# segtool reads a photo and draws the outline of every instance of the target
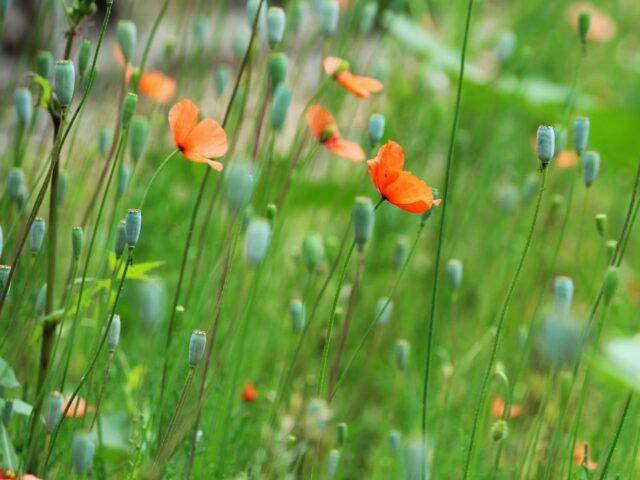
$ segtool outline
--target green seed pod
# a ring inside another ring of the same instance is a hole
[[[268,203],[266,209],[266,217],[272,227],[276,219],[277,213],[277,206],[272,203]]]
[[[69,182],[70,178],[68,172],[63,170],[59,173],[58,184],[57,201],[58,205],[61,205],[66,197],[68,190]]]
[[[389,443],[390,449],[394,452],[398,452],[400,448],[401,440],[401,434],[400,432],[396,430],[392,430],[389,434]]]
[[[604,278],[602,289],[603,294],[603,298],[605,305],[609,305],[618,287],[619,281],[619,271],[617,267],[609,266]]]
[[[125,220],[121,220],[118,224],[115,236],[114,245],[114,250],[117,261],[122,257],[126,243],[126,225]]]
[[[174,36],[170,35],[165,38],[165,40],[163,46],[163,56],[165,61],[167,62],[172,58],[175,48],[176,40]]]
[[[90,60],[92,52],[92,45],[90,40],[86,39],[81,43],[78,52],[78,71],[81,79],[86,75]]]
[[[55,92],[60,106],[64,108],[68,107],[72,101],[75,89],[75,69],[74,64],[70,61],[62,60],[57,62],[56,62],[54,71],[55,83]]]
[[[586,46],[588,34],[590,28],[591,20],[591,12],[584,11],[579,13],[578,20],[578,31],[580,40],[583,46]]]
[[[232,40],[232,49],[236,58],[241,59],[243,58],[249,46],[250,40],[250,32],[243,30],[237,30]]]
[[[396,364],[397,369],[401,371],[405,370],[408,364],[410,352],[410,345],[405,339],[401,339],[396,342],[395,352]]]
[[[571,308],[574,290],[574,285],[571,278],[564,276],[557,276],[554,283],[555,307],[557,313],[564,317],[568,314]]]
[[[273,91],[282,83],[286,82],[288,71],[288,57],[283,53],[279,52],[277,53],[271,53],[268,59],[267,67],[272,91]]]
[[[578,117],[574,119],[573,130],[573,141],[575,150],[578,155],[582,155],[587,147],[589,135],[590,125],[590,120],[585,117]]]
[[[385,126],[385,117],[381,114],[372,114],[369,119],[368,128],[369,143],[373,146],[377,145],[381,140],[384,134]]]
[[[119,173],[117,193],[117,198],[122,198],[128,186],[130,177],[130,170],[128,165],[122,164]]]
[[[15,106],[17,115],[18,125],[22,128],[29,124],[33,115],[33,96],[31,92],[28,88],[20,88],[16,90],[14,98]]]
[[[44,414],[45,426],[45,430],[47,434],[51,434],[57,425],[60,420],[62,416],[63,396],[58,392],[53,392],[49,398],[47,402],[46,408]]]
[[[543,167],[549,164],[549,163],[553,157],[555,149],[555,134],[552,126],[542,125],[538,127],[536,143],[538,157]]]
[[[361,196],[356,198],[352,211],[352,220],[354,228],[355,240],[359,250],[362,251],[369,240],[373,230],[374,218],[374,207],[370,198]]]
[[[206,33],[209,28],[209,22],[207,18],[202,15],[198,15],[195,19],[193,23],[193,33],[197,43],[202,44],[206,41]]]
[[[258,11],[259,5],[260,7],[259,17],[257,22],[256,29],[258,31],[263,27],[266,21],[267,0],[262,1],[260,0],[247,0],[247,10],[249,25],[250,28],[252,28],[255,22]]]
[[[50,51],[40,51],[36,57],[35,72],[43,78],[48,80],[50,75],[53,62],[53,57]]]
[[[73,437],[71,445],[71,450],[73,465],[76,472],[79,476],[84,476],[89,472],[95,453],[95,446],[91,439],[90,434],[86,433],[76,433]]]
[[[118,314],[114,314],[111,323],[110,327],[107,334],[107,344],[109,352],[113,353],[117,347],[120,339],[121,325],[121,319]]]
[[[231,68],[227,65],[221,65],[216,68],[214,73],[216,93],[217,93],[218,97],[222,96],[225,92],[231,77]]]
[[[446,272],[448,280],[452,290],[456,291],[460,286],[462,281],[463,275],[463,265],[461,261],[457,259],[451,259],[447,264]]]
[[[273,48],[281,42],[284,34],[286,19],[285,13],[283,9],[279,7],[269,7],[267,11],[267,22],[268,42],[271,48]]]
[[[199,330],[194,330],[192,333],[189,344],[189,351],[188,360],[190,368],[195,368],[199,362],[202,358],[204,354],[206,343],[206,332]]]
[[[293,93],[291,89],[281,84],[275,88],[272,103],[270,115],[272,126],[276,131],[281,131],[286,120]]]
[[[600,164],[600,156],[598,152],[592,151],[585,151],[581,158],[583,178],[585,183],[586,187],[590,187],[593,183],[598,175]]]
[[[149,131],[149,123],[146,118],[138,116],[134,116],[131,122],[130,143],[129,145],[131,158],[135,164],[143,154],[147,142]]]
[[[4,291],[5,286],[7,286],[7,284],[9,276],[11,269],[11,267],[7,265],[0,265],[0,293]]]
[[[508,430],[509,432],[507,421],[500,419],[495,422],[492,426],[490,436],[491,434],[491,439],[495,442],[500,442],[506,439],[508,435]]]
[[[255,181],[253,168],[248,162],[242,161],[237,161],[230,164],[225,170],[224,183],[226,193],[228,209],[235,215],[250,201],[252,195]]]
[[[396,270],[400,270],[406,261],[408,254],[408,244],[406,236],[399,236],[396,240],[394,248],[393,263],[393,268]]]
[[[84,235],[82,227],[78,226],[72,229],[72,247],[74,259],[78,261],[82,252],[84,240]]]
[[[324,258],[324,246],[322,237],[317,234],[306,235],[303,241],[301,253],[302,259],[309,273],[316,273],[319,269]]]
[[[134,22],[126,20],[120,20],[117,25],[116,36],[122,52],[127,63],[131,63],[134,55],[137,43],[137,29]]]
[[[337,424],[337,440],[338,446],[342,447],[345,445],[348,435],[348,427],[347,423],[343,422],[341,422]]]
[[[125,236],[127,245],[131,249],[135,248],[138,241],[140,235],[142,218],[140,209],[129,209],[126,215],[125,220]]]
[[[37,217],[33,222],[32,226],[31,226],[29,242],[31,252],[33,256],[37,255],[41,249],[43,244],[45,232],[45,221],[42,217]]]
[[[124,128],[128,127],[132,117],[135,112],[137,105],[138,99],[138,95],[134,93],[130,92],[125,97],[123,103],[121,117],[121,127]]]
[[[600,234],[603,238],[605,234],[607,229],[607,215],[604,213],[599,213],[595,215],[595,220],[596,228],[599,234]]]
[[[340,451],[336,449],[332,449],[328,454],[327,463],[327,474],[329,478],[333,478],[336,476],[340,459]]]
[[[300,334],[303,330],[306,322],[305,317],[305,309],[302,300],[298,299],[293,299],[290,303],[289,307],[289,311],[291,319],[292,331],[296,334]]]
[[[337,29],[340,15],[339,2],[336,0],[322,0],[320,7],[320,17],[321,31],[325,37],[331,37]]]
[[[377,319],[377,324],[381,326],[388,323],[392,315],[393,311],[393,302],[388,299],[388,297],[382,297],[377,300],[374,311],[374,319]]]
[[[607,264],[611,263],[614,254],[617,247],[617,241],[614,239],[609,239],[605,244],[605,250],[607,262]]]
[[[247,263],[250,268],[256,268],[264,258],[267,252],[271,236],[271,227],[268,221],[260,219],[252,220],[247,229],[246,235],[245,258]]]
[[[99,134],[98,151],[102,156],[106,156],[109,150],[112,140],[112,135],[110,130],[103,128]]]
[[[372,31],[377,15],[378,11],[378,7],[377,3],[373,1],[369,1],[363,6],[361,13],[359,26],[359,30],[362,35],[368,35]]]

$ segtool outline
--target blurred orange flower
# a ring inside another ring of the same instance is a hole
[[[377,80],[372,78],[353,75],[349,70],[349,63],[342,59],[335,57],[328,57],[324,59],[323,64],[325,71],[328,75],[332,76],[334,80],[346,90],[359,98],[368,98],[371,93],[377,93],[383,89],[382,83]]]
[[[578,442],[574,448],[573,459],[576,464],[582,467],[585,463],[584,451],[586,446],[588,447],[588,444],[585,442]],[[597,467],[597,462],[593,461],[590,454],[590,448],[588,448],[589,457],[586,462],[587,470],[595,470]]]
[[[195,162],[206,163],[216,171],[222,171],[223,167],[222,163],[212,160],[224,155],[228,148],[226,133],[222,127],[215,121],[211,119],[205,119],[198,122],[199,109],[193,102],[187,99],[183,99],[172,107],[169,112],[168,119],[173,138],[176,146],[186,158]]]
[[[491,408],[491,415],[495,418],[502,418],[505,413],[505,409],[506,407],[504,399],[501,397],[497,397],[492,401]],[[524,409],[519,405],[513,404],[510,408],[507,418],[516,418],[522,415]]]
[[[26,474],[20,477],[17,473],[10,469],[4,469],[0,471],[0,480],[43,480],[31,474]]]
[[[257,392],[254,386],[251,382],[246,382],[244,385],[242,393],[242,398],[244,402],[249,403],[254,402],[257,398]]]
[[[306,117],[308,125],[314,137],[328,150],[351,161],[358,162],[365,160],[365,154],[362,148],[359,144],[342,139],[336,123],[327,110],[318,104],[314,104],[308,109]]]
[[[87,405],[86,400],[80,397],[76,396],[71,403],[69,408],[65,416],[68,418],[78,418],[84,416],[85,414],[94,410],[94,407],[90,405]],[[71,399],[71,395],[66,395],[61,406],[61,411],[64,412],[69,404],[69,400]]]
[[[563,169],[571,168],[577,165],[578,159],[577,153],[572,150],[562,150],[558,155],[556,160],[556,164],[558,168]]]
[[[582,2],[584,3],[574,3],[569,6],[567,10],[567,17],[573,29],[577,31],[578,27],[578,18],[581,12],[587,12],[591,14],[591,20],[587,38],[592,41],[599,42],[605,42],[611,40],[615,35],[617,31],[617,26],[614,20],[604,12],[591,4]]]
[[[402,148],[399,144],[393,141],[389,141],[380,148],[376,157],[368,161],[369,174],[376,188],[384,199],[404,210],[413,213],[422,213],[430,210],[433,205],[439,205],[442,201],[434,199],[433,191],[424,181],[419,179],[409,172],[403,170],[405,158]]]
[[[174,97],[176,90],[176,83],[172,78],[158,71],[146,71],[140,76],[138,86],[140,93],[152,99],[160,104],[165,104]],[[123,70],[126,82],[130,82],[134,71],[133,67],[127,63],[119,45],[115,44],[113,52],[116,60]]]

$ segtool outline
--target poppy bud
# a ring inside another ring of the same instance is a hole
[[[248,204],[247,209],[246,207],[242,216],[241,225],[241,233],[245,233],[250,223],[254,216],[254,211],[252,206]]]
[[[118,224],[115,236],[114,245],[114,252],[117,260],[121,259],[126,243],[126,233],[125,220],[121,220]]]
[[[92,45],[90,40],[86,39],[81,43],[78,52],[78,70],[81,79],[86,75],[88,66],[92,51]]]
[[[74,65],[71,61],[65,60],[56,62],[54,71],[55,83],[55,91],[59,104],[64,108],[69,106],[73,97],[75,89],[75,70]]]
[[[225,91],[231,76],[231,68],[227,65],[221,65],[215,69],[214,73],[215,81],[216,92],[219,97],[223,95]]]
[[[340,458],[340,451],[336,449],[332,449],[328,454],[327,463],[327,474],[329,478],[334,478],[337,472],[338,467]]]
[[[289,313],[290,313],[292,329],[295,334],[299,334],[303,331],[305,324],[305,309],[302,300],[298,299],[294,299],[290,302],[289,309]]]
[[[564,276],[557,276],[554,283],[555,305],[556,311],[560,314],[564,315],[568,314],[572,304],[574,289],[574,285],[571,278]]]
[[[153,277],[139,283],[135,293],[135,311],[145,331],[152,332],[158,325],[165,314],[166,295],[164,285],[158,278]],[[176,309],[176,322],[179,322],[183,315],[184,308],[179,306]]]
[[[348,434],[348,426],[345,422],[341,422],[337,424],[337,440],[338,446],[343,447],[346,442],[346,441]]]
[[[36,57],[35,72],[40,76],[48,80],[51,72],[51,68],[53,64],[53,57],[50,51],[40,51]]]
[[[514,212],[517,207],[519,200],[519,193],[515,186],[511,185],[508,185],[502,189],[501,193],[501,197],[502,207],[506,214],[510,214]]]
[[[131,63],[136,48],[137,40],[137,29],[134,22],[127,20],[120,20],[117,25],[116,34],[119,45],[125,59],[127,63]]]
[[[16,90],[14,98],[15,105],[17,114],[18,124],[21,127],[27,126],[31,120],[33,113],[33,97],[31,91],[27,88],[20,88]]]
[[[242,58],[247,50],[249,46],[250,40],[250,33],[244,30],[238,30],[235,34],[232,41],[232,49],[234,53],[237,58]]]
[[[551,315],[543,319],[538,332],[537,345],[536,345],[539,358],[549,365],[554,366],[568,364],[574,361],[579,350],[581,332],[578,325],[566,318],[555,315]]]
[[[95,446],[89,434],[81,433],[76,433],[73,437],[71,445],[71,451],[74,469],[79,476],[83,476],[87,474],[91,466],[95,453]]]
[[[302,248],[302,258],[309,273],[314,273],[318,271],[324,257],[324,246],[321,235],[316,234],[306,235],[303,241]]]
[[[605,252],[606,254],[607,264],[611,263],[614,254],[617,247],[617,241],[613,239],[609,239],[605,244]]]
[[[273,48],[281,42],[284,34],[285,24],[286,19],[284,10],[279,7],[269,7],[267,13],[267,25],[268,41],[271,48]]]
[[[530,172],[527,176],[524,183],[522,190],[522,198],[523,202],[527,202],[531,200],[535,195],[539,187],[540,181],[540,177],[538,173],[534,172]]]
[[[42,217],[37,217],[33,222],[31,227],[29,243],[30,243],[30,249],[33,256],[38,254],[42,246],[44,240],[45,230],[45,221]]]
[[[536,143],[538,157],[543,167],[549,164],[554,154],[555,134],[552,126],[542,125],[538,127]]]
[[[586,46],[588,34],[590,28],[591,20],[591,13],[586,11],[581,11],[578,16],[578,31],[581,42],[583,46]]]
[[[595,215],[595,220],[596,228],[598,232],[601,236],[604,236],[607,228],[607,215],[604,213],[599,213]]]
[[[437,205],[434,203],[432,207],[421,215],[421,225],[424,225],[425,223],[430,217],[435,209],[436,208],[432,208]],[[438,189],[436,188],[431,188],[434,200],[436,200],[440,199],[440,194]]]
[[[209,26],[207,18],[201,15],[200,15],[193,21],[193,30],[194,36],[197,42],[201,44],[205,42],[206,36],[206,32]]]
[[[604,279],[602,289],[605,305],[609,305],[617,289],[619,282],[619,271],[617,267],[609,266]]]
[[[331,37],[335,32],[337,28],[339,19],[339,2],[336,0],[323,0],[320,6],[320,21],[322,33],[326,37]]]
[[[371,31],[374,25],[378,11],[378,7],[377,3],[373,1],[368,1],[364,6],[361,11],[360,21],[359,26],[359,30],[362,35],[368,35]]]
[[[282,130],[287,117],[288,110],[292,99],[292,90],[289,88],[281,84],[276,87],[274,92],[271,109],[271,119],[272,127],[277,131]]]
[[[277,206],[272,203],[268,203],[266,209],[266,217],[272,227],[274,223],[277,215]]]
[[[204,354],[206,343],[206,332],[199,330],[194,330],[192,333],[189,344],[189,351],[188,360],[190,368],[195,368],[199,362],[202,358]]]
[[[267,0],[247,0],[247,10],[249,25],[252,29],[256,19],[256,15],[258,15],[258,8],[260,7],[259,17],[256,26],[256,30],[259,31],[262,27],[265,22],[265,17],[267,6]]]
[[[426,454],[426,446],[420,437],[415,437],[406,442],[404,460],[406,466],[407,478],[412,480],[416,479],[429,478]]]
[[[354,229],[356,243],[360,252],[363,250],[371,235],[373,230],[374,218],[374,207],[370,198],[368,197],[361,196],[356,198],[352,211],[352,218]]]
[[[271,235],[271,226],[266,220],[259,219],[251,221],[248,227],[246,234],[245,256],[247,264],[251,268],[256,268],[264,258],[267,252]]]
[[[254,171],[250,164],[243,161],[238,161],[230,164],[225,170],[224,183],[226,191],[227,202],[229,209],[232,213],[237,214],[250,200],[253,192],[254,184]]]
[[[0,293],[2,293],[3,292],[8,280],[11,269],[11,267],[7,265],[0,265]]]
[[[407,258],[408,254],[408,246],[406,237],[400,235],[396,240],[395,247],[394,245],[393,266],[395,270],[400,270],[404,264]]]
[[[131,122],[130,156],[135,164],[143,153],[148,138],[149,130],[149,124],[146,118],[135,115]]]
[[[291,32],[295,33],[299,32],[303,17],[304,17],[306,8],[307,5],[301,2],[296,2],[289,5],[289,16],[288,14],[289,23],[288,27]]]
[[[44,414],[45,426],[45,430],[47,434],[51,434],[60,420],[62,416],[63,396],[58,392],[53,392],[49,398],[47,402],[46,408]]]
[[[389,434],[389,443],[390,449],[394,452],[395,452],[399,451],[400,447],[401,439],[401,434],[400,432],[396,430],[392,430]]]
[[[125,220],[125,234],[126,242],[130,249],[133,249],[136,245],[138,241],[141,229],[141,224],[142,220],[141,211],[138,209],[129,209],[126,215]]]
[[[271,53],[268,59],[267,67],[272,89],[273,90],[286,81],[288,72],[288,57],[283,53],[280,52],[276,53]]]
[[[495,422],[492,426],[490,436],[491,434],[491,439],[495,442],[500,442],[506,439],[508,435],[508,430],[509,432],[507,421],[500,419]]]
[[[112,135],[110,130],[104,128],[100,131],[99,136],[98,151],[102,156],[106,156],[110,147],[112,140]]]
[[[592,151],[586,151],[582,156],[582,169],[583,177],[586,187],[590,187],[595,180],[597,176],[599,171],[600,161],[600,156],[598,152]]]
[[[384,134],[385,126],[385,117],[380,114],[372,114],[369,119],[368,128],[368,133],[370,144],[373,146],[377,145],[381,140]]]
[[[79,226],[72,229],[72,247],[74,259],[77,261],[80,257],[82,251],[84,240],[84,235],[82,227]]]
[[[590,120],[585,117],[578,117],[574,119],[573,128],[573,141],[575,150],[578,155],[582,155],[587,148],[590,126]]]
[[[448,280],[451,287],[454,291],[458,289],[462,281],[463,275],[463,265],[461,261],[457,259],[451,259],[447,264],[447,270],[446,268],[447,276]]]
[[[388,323],[390,319],[393,312],[393,302],[386,297],[382,297],[377,300],[374,311],[375,317],[373,318],[377,319],[377,325],[384,325]]]
[[[122,164],[119,173],[117,193],[117,198],[121,198],[124,194],[127,188],[129,182],[130,176],[130,170],[127,164]]]
[[[138,95],[134,93],[130,92],[125,96],[122,107],[121,120],[121,127],[124,128],[128,127],[131,119],[134,113],[137,106],[138,99]]]
[[[506,64],[512,57],[516,47],[517,43],[517,38],[513,31],[502,31],[496,41],[495,48],[494,46],[495,55],[502,65]]]
[[[120,315],[114,314],[107,334],[107,344],[109,352],[113,353],[115,350],[119,342],[121,329],[121,320]]]
[[[396,342],[395,352],[396,364],[397,369],[403,371],[407,368],[410,352],[410,345],[405,339],[401,339]]]

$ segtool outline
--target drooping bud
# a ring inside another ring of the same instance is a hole
[[[107,333],[107,344],[109,352],[113,353],[117,347],[120,338],[121,326],[121,319],[118,314],[114,314],[112,319],[111,324]]]
[[[37,217],[33,222],[31,227],[29,240],[30,248],[32,255],[34,256],[38,254],[43,244],[45,232],[45,221],[42,217]]]
[[[586,186],[589,187],[593,184],[598,174],[600,165],[600,156],[598,152],[592,151],[585,151],[581,158],[583,178]]]
[[[373,146],[379,144],[384,134],[385,126],[385,117],[381,114],[372,114],[369,119],[368,128],[368,133],[370,144]]]
[[[137,106],[138,99],[138,95],[134,93],[130,92],[125,96],[122,107],[121,120],[121,127],[124,128],[128,127]]]
[[[228,84],[231,77],[231,68],[227,65],[219,65],[215,70],[214,74],[215,78],[215,82],[216,92],[219,97],[223,95],[226,90]]]
[[[190,368],[195,368],[204,355],[206,343],[206,332],[199,330],[194,330],[192,333],[189,344],[189,351],[188,360]]]
[[[70,61],[62,60],[57,62],[56,61],[54,74],[55,80],[55,91],[59,104],[64,108],[68,107],[72,101],[75,89],[75,69],[74,64]]]
[[[555,134],[552,126],[542,125],[538,128],[536,141],[537,153],[539,159],[544,169],[547,166],[553,157],[555,148]]]
[[[563,276],[557,276],[554,283],[555,306],[556,312],[565,317],[569,313],[572,303],[574,288],[573,280],[569,277]]]
[[[318,271],[323,260],[324,256],[324,244],[321,236],[317,234],[312,234],[305,236],[302,246],[301,255],[304,263],[309,273],[314,273]]]
[[[286,81],[288,72],[288,60],[287,55],[281,52],[271,53],[268,59],[267,67],[272,91]]]
[[[327,460],[327,475],[329,478],[333,478],[336,476],[340,459],[340,451],[336,449],[332,449],[329,453]]]
[[[355,240],[359,250],[362,251],[369,240],[373,230],[374,218],[374,207],[370,198],[368,197],[361,196],[356,198],[352,211],[352,220],[354,228]]]
[[[348,426],[345,422],[341,422],[339,423],[338,423],[336,427],[338,428],[336,429],[337,435],[337,440],[338,446],[343,447],[346,442],[348,435]]]
[[[595,220],[596,228],[599,234],[600,234],[603,238],[605,234],[607,229],[607,215],[604,213],[599,213],[595,215]]]
[[[325,37],[331,37],[337,29],[339,20],[339,4],[338,0],[323,0],[320,6],[320,17],[321,31]]]
[[[589,31],[591,22],[591,13],[587,11],[581,11],[578,16],[578,31],[580,40],[584,48],[586,45]]]
[[[395,352],[396,364],[397,369],[401,371],[405,370],[408,364],[410,352],[410,345],[405,339],[401,339],[396,342]]]
[[[270,114],[272,126],[276,131],[282,130],[287,117],[288,110],[291,102],[293,93],[291,89],[281,84],[276,87],[274,92]]]
[[[74,260],[78,261],[82,252],[83,245],[84,241],[84,235],[82,227],[78,226],[72,229],[72,248]]]
[[[609,266],[604,278],[602,289],[603,294],[603,298],[605,305],[609,305],[617,289],[619,282],[619,271],[617,267]]]
[[[14,98],[18,122],[19,127],[24,127],[30,123],[33,113],[33,96],[31,92],[28,88],[20,88],[16,90]]]
[[[292,330],[295,334],[299,334],[303,331],[305,324],[305,309],[302,300],[298,299],[292,299],[289,306],[289,311],[291,319]]]
[[[273,203],[268,203],[266,209],[266,217],[272,227],[276,219],[277,215],[277,206]]]
[[[125,59],[127,63],[131,63],[134,55],[137,43],[137,29],[134,22],[127,20],[120,20],[117,25],[116,34],[119,45]]]
[[[590,120],[585,117],[578,117],[574,119],[573,128],[573,141],[575,150],[578,155],[582,155],[585,150],[586,150],[588,142],[590,126]]]
[[[491,439],[495,442],[500,442],[506,439],[508,435],[508,425],[506,420],[500,419],[493,424],[491,428]]]
[[[393,310],[393,302],[387,297],[382,297],[377,300],[374,311],[375,319],[377,319],[377,324],[381,326],[387,324],[392,316]]]
[[[141,224],[142,220],[141,211],[138,209],[129,209],[126,215],[125,220],[125,236],[127,245],[131,249],[135,248],[138,241],[141,229]]]
[[[98,151],[102,156],[106,156],[110,147],[112,140],[112,135],[110,130],[103,128],[99,134]]]
[[[86,39],[81,43],[78,52],[78,71],[81,79],[86,75],[92,51],[92,45],[90,40]]]
[[[146,118],[135,115],[131,122],[130,143],[130,153],[132,161],[136,163],[143,154],[147,142],[149,131],[149,123]]]
[[[284,33],[286,18],[284,10],[279,7],[269,7],[267,13],[267,23],[268,41],[271,48],[273,48],[279,44],[282,40]]]
[[[447,277],[452,290],[456,291],[460,286],[462,281],[463,275],[463,265],[461,261],[457,259],[451,259],[447,264],[446,273],[447,271]]]
[[[229,209],[233,214],[237,214],[249,201],[252,195],[255,181],[253,168],[248,162],[242,161],[237,161],[232,163],[225,169],[224,182],[227,200],[227,204]]]
[[[76,433],[73,437],[71,445],[71,451],[74,469],[79,476],[83,476],[87,474],[91,466],[95,453],[95,446],[88,433]]]
[[[44,414],[45,426],[45,430],[47,434],[51,434],[57,425],[60,420],[62,416],[63,396],[58,392],[53,392],[49,398],[47,402],[46,408]]]
[[[125,247],[126,243],[126,227],[125,220],[120,220],[117,227],[115,236],[114,245],[114,251],[117,261],[122,257]]]
[[[50,75],[53,62],[53,57],[50,51],[40,51],[36,57],[35,72],[43,78],[48,80]]]
[[[247,229],[246,235],[245,256],[247,264],[251,268],[256,268],[264,258],[267,252],[271,236],[271,227],[268,221],[261,219],[255,219],[257,220],[252,220]]]

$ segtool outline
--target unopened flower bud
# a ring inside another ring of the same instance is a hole
[[[538,157],[543,167],[549,164],[549,163],[553,157],[555,148],[555,134],[552,126],[542,125],[538,129],[536,143]]]
[[[134,22],[127,20],[120,20],[117,25],[116,34],[119,45],[125,59],[127,63],[131,63],[134,55],[137,43],[137,29]]]
[[[389,443],[390,449],[394,452],[398,452],[400,448],[401,440],[401,434],[400,432],[396,430],[392,430],[389,434]]]
[[[63,396],[58,392],[53,392],[49,398],[47,402],[44,414],[45,426],[45,431],[47,434],[51,434],[57,425],[60,420],[62,416]]]
[[[362,35],[368,35],[372,30],[375,23],[376,18],[378,11],[378,4],[374,1],[368,1],[363,7],[361,11],[359,26],[359,30]]]
[[[271,48],[273,48],[281,42],[284,34],[286,19],[285,13],[283,9],[279,7],[269,7],[267,13],[267,23],[268,41]]]
[[[58,183],[57,200],[58,205],[61,205],[66,197],[68,189],[70,177],[68,172],[62,169],[59,173]]]
[[[569,277],[563,276],[557,276],[554,283],[555,307],[557,312],[563,316],[565,316],[569,313],[572,303],[574,288],[573,280]]]
[[[288,58],[284,53],[280,52],[276,53],[271,53],[267,62],[267,67],[272,91],[280,85],[286,82],[288,71]]]
[[[132,117],[135,112],[137,105],[138,99],[138,95],[129,91],[125,97],[123,101],[121,117],[121,127],[124,128],[128,127]]]
[[[329,453],[327,460],[327,474],[329,478],[333,478],[336,476],[340,458],[340,451],[336,449],[332,449]]]
[[[130,152],[131,158],[135,164],[142,155],[147,142],[149,131],[149,123],[145,117],[136,116],[131,120],[130,145]]]
[[[45,221],[42,217],[37,217],[33,222],[31,227],[30,234],[29,243],[31,252],[33,256],[37,255],[40,251],[43,244],[45,232]]]
[[[266,217],[272,227],[276,219],[277,215],[277,206],[273,203],[268,203],[266,209]]]
[[[86,39],[81,42],[78,52],[78,71],[81,79],[86,75],[92,51],[92,45],[90,40]]]
[[[253,168],[249,163],[242,161],[237,161],[232,163],[225,169],[224,184],[226,192],[227,202],[230,211],[235,214],[239,212],[249,201],[252,195],[255,181]]]
[[[339,20],[339,4],[338,0],[322,0],[320,7],[320,21],[322,33],[326,37],[331,37],[337,29]]]
[[[581,158],[583,178],[586,186],[589,187],[593,184],[598,174],[600,165],[600,156],[598,152],[592,151],[585,151]]]
[[[18,122],[19,127],[25,127],[30,123],[33,113],[33,96],[31,92],[28,88],[20,88],[16,90],[14,98]]]
[[[578,31],[581,42],[583,46],[586,46],[589,31],[591,22],[591,13],[587,11],[581,11],[578,16]]]
[[[82,251],[84,240],[84,235],[82,227],[78,226],[72,229],[72,247],[74,259],[77,261],[80,257]]]
[[[405,370],[408,364],[410,352],[410,345],[405,339],[401,339],[396,342],[395,352],[396,364],[397,369],[401,371]]]
[[[249,23],[249,27],[253,28],[254,23],[256,23],[256,16],[259,14],[259,18],[257,19],[256,30],[259,31],[263,26],[266,20],[267,0],[247,0],[247,11]],[[258,13],[258,8],[260,8],[260,12]]]
[[[595,215],[595,220],[596,228],[598,232],[601,236],[604,236],[606,232],[607,228],[607,215],[604,213],[599,213]]]
[[[191,336],[189,346],[189,354],[188,358],[190,368],[195,368],[204,355],[206,343],[206,332],[199,330],[194,330]]]
[[[119,171],[117,190],[116,194],[118,199],[122,198],[128,186],[130,178],[130,167],[126,164],[122,164]]]
[[[286,120],[293,93],[291,89],[281,84],[276,87],[274,92],[270,114],[272,126],[276,131],[281,131]]]
[[[118,224],[116,231],[114,243],[114,251],[117,261],[122,257],[126,244],[126,225],[125,220],[121,220]]]
[[[108,152],[112,141],[112,135],[110,130],[104,128],[100,131],[99,135],[98,150],[101,155],[105,157]]]
[[[226,89],[228,84],[231,77],[231,68],[227,65],[221,65],[215,69],[214,73],[215,81],[216,92],[219,97],[223,95]]]
[[[289,310],[291,321],[292,329],[294,333],[299,334],[303,331],[306,322],[305,317],[305,309],[302,300],[298,299],[293,299],[290,303]]]
[[[362,251],[369,240],[373,230],[374,218],[374,207],[370,198],[361,196],[356,198],[352,211],[352,219],[354,227],[355,240],[359,250]]]
[[[373,146],[377,145],[381,140],[384,134],[385,128],[385,117],[380,114],[372,114],[369,119],[368,128],[368,133],[370,144]]]
[[[321,236],[317,234],[306,235],[303,241],[301,255],[304,263],[308,271],[311,273],[317,272],[324,258],[324,244]]]
[[[393,302],[387,297],[380,297],[376,303],[374,311],[375,317],[373,318],[377,319],[377,324],[381,326],[387,324],[392,316],[393,310]]]
[[[36,59],[35,70],[36,74],[48,80],[50,75],[53,62],[53,57],[50,51],[40,51],[37,55]]]
[[[506,439],[508,435],[508,423],[504,420],[500,419],[493,424],[491,428],[491,439],[495,442],[500,442]]]
[[[447,271],[447,277],[452,290],[457,290],[460,286],[462,281],[463,275],[463,265],[461,261],[457,259],[451,259],[447,264],[446,273]]]
[[[73,437],[71,445],[71,450],[73,465],[76,472],[79,476],[83,476],[87,474],[91,466],[95,453],[95,446],[88,433],[76,433]]]
[[[609,239],[605,244],[605,251],[607,264],[611,263],[617,247],[617,241],[614,239]]]
[[[141,211],[138,209],[129,209],[125,218],[125,234],[126,242],[130,249],[133,249],[136,245],[138,241],[141,229],[141,224],[142,220]]]
[[[118,314],[114,314],[107,334],[107,344],[109,352],[114,352],[119,342],[121,329],[121,319]]]
[[[260,219],[251,221],[248,227],[246,235],[245,256],[247,264],[251,268],[256,268],[264,258],[267,252],[271,236],[271,227],[268,221]]]
[[[590,126],[590,120],[585,117],[578,117],[574,119],[573,128],[573,141],[575,150],[578,155],[582,155],[585,150],[586,150],[588,142]]]
[[[341,422],[337,424],[337,442],[340,447],[344,446],[344,443],[345,445],[348,434],[348,426],[345,422]]]
[[[617,289],[619,282],[619,271],[617,267],[609,266],[604,279],[602,289],[603,294],[603,298],[605,305],[609,305]]]
[[[59,104],[64,108],[68,107],[71,103],[75,89],[75,69],[74,65],[71,61],[64,60],[56,62],[54,74],[55,78],[55,91]]]

